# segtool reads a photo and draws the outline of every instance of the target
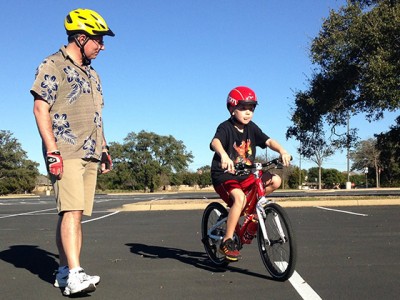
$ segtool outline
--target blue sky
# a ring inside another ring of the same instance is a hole
[[[1,2],[2,20],[2,46],[0,52],[3,61],[0,76],[3,92],[0,102],[1,115],[0,130],[10,130],[21,144],[30,159],[40,163],[40,173],[46,173],[41,154],[41,142],[32,113],[33,99],[29,92],[34,79],[35,69],[46,56],[55,52],[67,41],[63,23],[64,17],[70,10],[81,7],[96,10],[104,17],[116,36],[105,38],[106,48],[92,64],[101,77],[105,99],[104,121],[107,140],[122,143],[129,132],[150,131],[160,135],[171,135],[185,144],[187,150],[192,152],[194,160],[190,167],[192,171],[211,162],[212,154],[208,146],[218,124],[228,118],[225,102],[228,93],[234,86],[245,85],[255,90],[260,104],[257,109],[253,120],[270,136],[280,142],[294,157],[293,164],[299,164],[299,157],[296,151],[297,141],[284,139],[286,131],[290,124],[290,109],[293,105],[295,91],[307,89],[307,78],[311,73],[312,67],[309,56],[310,41],[319,33],[323,19],[327,17],[330,10],[345,4],[345,0],[290,0],[286,1],[268,0],[251,1],[237,0],[157,0],[135,1],[130,0],[92,1],[15,0]],[[359,127],[360,139],[366,139],[389,128],[397,114],[386,114],[384,120],[370,124],[361,116],[351,119],[351,126]],[[324,167],[347,170],[345,154],[339,152],[326,160]],[[307,169],[316,165],[302,160],[302,167]]]

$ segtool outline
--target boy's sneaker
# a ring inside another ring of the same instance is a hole
[[[241,256],[239,250],[237,250],[236,246],[233,240],[231,239],[227,239],[227,240],[222,242],[220,246],[220,252],[225,255],[226,259],[230,260],[231,261],[236,261],[241,258]]]
[[[69,273],[69,269],[68,268],[64,268],[62,271],[58,270],[55,273],[56,278],[55,281],[54,286],[58,288],[64,288],[67,286],[67,282]],[[100,277],[96,275],[92,276],[89,275],[84,272],[82,268],[83,273],[81,276],[84,278],[82,279],[89,281],[96,286],[97,285],[98,285],[100,281]]]
[[[85,273],[83,269],[82,269],[75,273],[70,273],[68,277],[67,284],[63,292],[63,294],[67,296],[70,295],[80,293],[89,293],[93,292],[97,289],[96,288],[95,284],[90,281],[93,280],[99,282],[101,277],[97,276],[90,276]],[[96,277],[98,278],[93,278]]]

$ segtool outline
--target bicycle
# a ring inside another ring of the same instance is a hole
[[[274,168],[282,168],[283,166],[279,159],[275,159],[265,163],[255,163],[250,166],[242,164],[235,166],[236,172],[246,172],[255,176],[255,182],[251,188],[250,192],[246,195],[247,203],[241,214],[241,217],[236,227],[233,239],[239,250],[246,244],[250,244],[255,236],[257,236],[257,242],[260,255],[264,265],[273,278],[278,281],[285,281],[291,277],[295,268],[297,256],[297,249],[295,239],[295,234],[286,211],[279,205],[266,198],[261,177],[264,171]],[[213,202],[208,205],[204,211],[201,224],[202,228],[202,241],[209,259],[218,267],[225,267],[230,263],[223,254],[219,252],[219,247],[225,234],[228,211],[224,206],[217,202]]]

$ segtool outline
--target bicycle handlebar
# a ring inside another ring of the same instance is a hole
[[[283,164],[281,159],[279,158],[275,158],[277,159],[274,159],[264,163],[254,163],[250,165],[247,165],[243,163],[239,163],[235,165],[236,172],[237,171],[242,171],[252,169],[257,169],[266,168],[275,164],[276,168],[283,168]],[[290,161],[292,161],[293,157],[291,155]]]

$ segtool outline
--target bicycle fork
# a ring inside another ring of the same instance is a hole
[[[257,215],[259,220],[265,220],[266,218],[266,214],[264,209],[268,204],[271,201],[262,196],[258,201],[256,207]],[[273,218],[274,216],[274,222],[277,228],[280,238],[284,244],[287,240],[282,227],[280,219],[278,214],[274,213]],[[267,230],[266,229],[265,222],[259,222],[259,224],[265,241],[270,247],[272,243],[268,236]]]

